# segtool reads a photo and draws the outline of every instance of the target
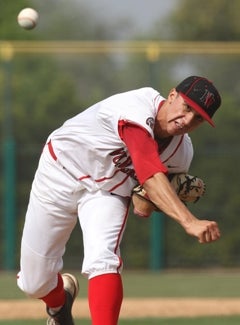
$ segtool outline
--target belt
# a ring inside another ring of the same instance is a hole
[[[50,154],[55,161],[57,161],[57,156],[56,156],[52,145],[51,140],[47,143]]]

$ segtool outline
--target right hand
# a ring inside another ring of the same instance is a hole
[[[217,223],[214,221],[202,220],[196,219],[192,221],[191,221],[188,225],[184,227],[186,232],[190,235],[194,236],[198,238],[199,243],[209,243],[217,240],[220,238],[221,234]]]

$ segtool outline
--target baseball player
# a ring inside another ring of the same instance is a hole
[[[150,201],[159,209],[182,226],[186,233],[197,238],[200,243],[209,243],[220,238],[220,232],[216,221],[200,220],[192,214],[173,189],[168,178],[169,173],[187,172],[193,155],[192,145],[188,134],[206,121],[213,125],[212,116],[221,104],[221,98],[213,83],[203,77],[191,76],[185,79],[164,98],[155,89],[148,87],[114,95],[94,105],[67,121],[50,135],[43,150],[33,182],[22,236],[20,270],[18,274],[18,286],[30,297],[41,299],[46,305],[46,309],[49,316],[47,324],[58,325],[74,325],[71,309],[78,292],[78,281],[72,274],[62,274],[65,246],[78,219],[83,233],[84,253],[82,272],[88,279],[88,296],[92,325],[117,325],[123,297],[121,274],[123,264],[120,253],[120,245],[126,224],[133,189],[138,183],[144,188]]]

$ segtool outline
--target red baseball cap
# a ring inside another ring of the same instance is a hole
[[[190,76],[182,81],[176,88],[176,91],[181,95],[188,105],[189,105],[203,117],[210,125],[215,126],[212,118],[214,114],[221,104],[221,97],[218,91],[215,87],[212,82],[207,79],[203,77],[195,76]]]

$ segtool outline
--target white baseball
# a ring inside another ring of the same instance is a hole
[[[25,29],[29,29],[28,30],[35,28],[37,24],[39,17],[37,11],[31,8],[25,8],[19,12],[17,19],[19,25]]]

